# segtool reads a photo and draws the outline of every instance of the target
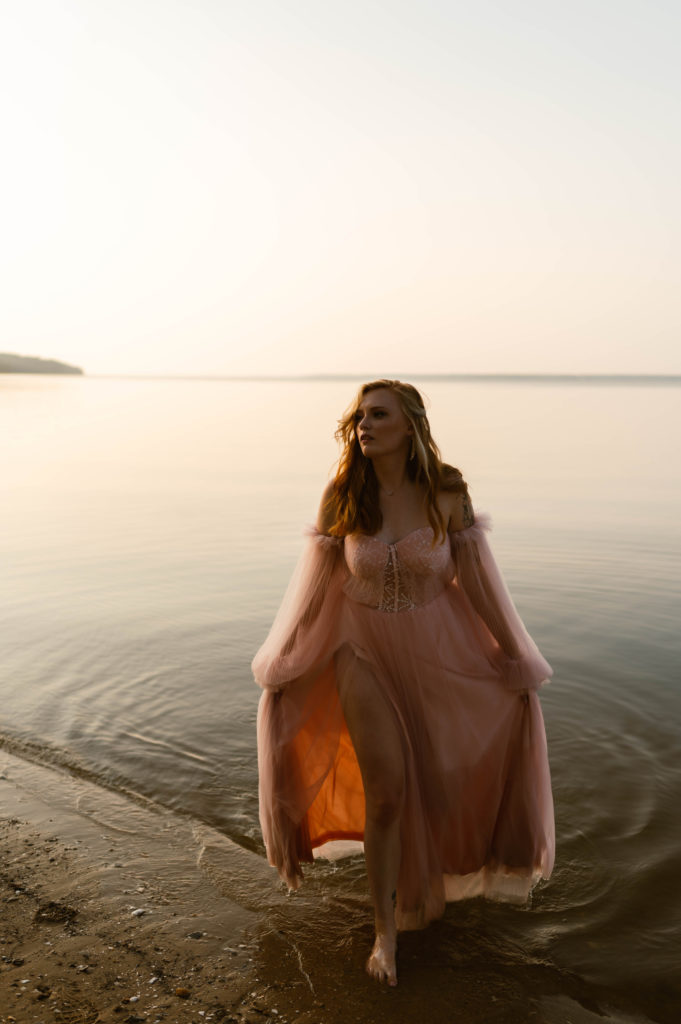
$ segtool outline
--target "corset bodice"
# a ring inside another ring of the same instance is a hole
[[[362,534],[351,534],[345,538],[345,557],[349,575],[344,586],[345,593],[354,600],[386,612],[407,611],[424,604],[436,597],[453,577],[454,570],[448,538],[433,545],[433,529],[428,526],[412,531],[396,542],[389,544],[375,537]]]

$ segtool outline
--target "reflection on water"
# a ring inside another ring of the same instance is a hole
[[[137,792],[219,829],[243,845],[259,850],[254,723],[258,693],[250,677],[249,661],[265,634],[300,546],[301,527],[313,517],[320,492],[337,453],[332,432],[355,387],[346,381],[296,382],[162,381],[12,377],[0,379],[0,435],[5,439],[0,470],[3,654],[0,682],[4,736],[33,757],[51,758],[123,792]],[[473,903],[449,909],[446,918],[415,943],[462,969],[462,934],[476,971],[487,956],[516,958],[527,972],[541,959],[562,993],[578,981],[637,1006],[654,1020],[671,1020],[681,998],[678,980],[681,908],[678,808],[681,795],[679,629],[681,595],[678,529],[681,486],[679,387],[433,381],[425,384],[433,428],[444,453],[468,477],[475,502],[493,514],[495,549],[524,618],[555,669],[555,681],[541,693],[551,755],[558,833],[557,866],[552,880],[538,890],[529,912]],[[296,912],[319,921],[327,945],[355,933],[364,941],[368,906],[361,859],[316,866]]]

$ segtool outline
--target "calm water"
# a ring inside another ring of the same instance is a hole
[[[247,382],[0,376],[0,566],[3,665],[0,666],[0,736],[28,754],[86,772],[112,788],[135,791],[219,828],[243,846],[262,851],[257,821],[254,724],[258,692],[250,677],[249,660],[263,639],[336,456],[333,428],[356,388],[354,382]],[[555,681],[541,693],[549,741],[557,817],[557,866],[552,879],[536,892],[531,910],[495,907],[488,916],[498,940],[652,1019],[671,1021],[681,1006],[681,387],[679,385],[424,381],[432,425],[445,457],[464,471],[477,506],[493,513],[494,547],[522,615],[555,670]],[[365,891],[361,865],[355,860],[333,871],[320,863],[313,871],[337,894]],[[438,928],[438,944],[460,946],[462,921],[477,934],[479,911],[472,907],[453,909]],[[330,908],[327,931],[347,926],[347,912],[364,921],[366,902],[345,911],[336,923]]]

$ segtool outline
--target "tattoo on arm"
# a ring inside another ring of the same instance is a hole
[[[465,493],[463,499],[463,523],[465,528],[473,525],[475,520],[471,501],[468,493]]]

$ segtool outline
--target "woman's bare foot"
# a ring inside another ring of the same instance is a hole
[[[376,937],[372,951],[366,965],[367,972],[379,981],[384,981],[393,987],[397,985],[396,966],[395,960],[396,952],[396,936],[390,936],[384,933],[379,933]]]

